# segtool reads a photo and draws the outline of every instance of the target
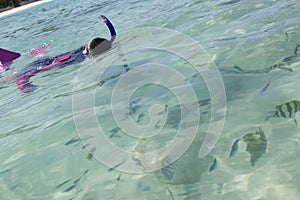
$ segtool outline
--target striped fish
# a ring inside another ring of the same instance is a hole
[[[291,101],[284,103],[280,105],[276,106],[276,109],[274,113],[274,117],[279,117],[290,118],[294,115],[293,114],[300,110],[300,101],[295,100],[291,100]]]
[[[253,167],[255,163],[266,151],[267,145],[267,139],[265,135],[263,130],[260,127],[259,130],[254,133],[247,133],[247,134],[243,136],[243,140],[247,145],[246,151],[250,153],[251,157],[250,158],[250,162]]]

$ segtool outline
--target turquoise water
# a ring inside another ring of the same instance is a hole
[[[226,88],[227,114],[223,131],[217,143],[207,158],[199,159],[197,154],[211,115],[209,102],[201,106],[201,120],[197,140],[181,159],[166,169],[156,172],[138,174],[126,173],[111,169],[90,156],[89,152],[84,148],[79,138],[73,116],[72,97],[77,74],[83,67],[97,65],[102,60],[93,61],[39,74],[32,78],[33,83],[39,86],[33,93],[22,94],[13,82],[1,87],[0,116],[0,199],[174,199],[255,199],[259,200],[276,199],[300,200],[299,141],[299,118],[297,114],[291,118],[274,118],[266,119],[277,106],[292,100],[300,100],[299,87],[299,71],[300,59],[296,56],[288,60],[284,66],[292,70],[273,69],[268,73],[245,73],[232,69],[236,65],[245,70],[262,70],[287,57],[293,55],[296,47],[300,42],[300,30],[299,1],[294,0],[284,1],[194,1],[184,0],[180,2],[158,1],[93,1],[89,0],[65,1],[54,0],[17,13],[0,18],[1,47],[22,53],[24,55],[14,63],[11,71],[19,69],[35,59],[27,53],[29,49],[50,43],[49,55],[56,55],[78,47],[88,42],[92,37],[99,36],[109,37],[107,29],[96,17],[102,14],[109,16],[119,33],[136,28],[152,27],[152,26],[176,30],[196,40],[208,53],[220,71]],[[137,139],[112,130],[117,127],[110,112],[110,95],[119,79],[115,78],[101,86],[95,85],[76,92],[83,94],[81,101],[86,102],[84,94],[95,89],[95,109],[99,123],[103,124],[104,131],[113,143],[129,151],[139,151],[152,150],[165,145],[177,129],[178,121],[177,102],[173,94],[158,86],[146,86],[136,91],[131,98],[133,105],[131,117],[139,126],[144,126],[150,122],[147,112],[152,104],[168,105],[171,113],[163,133],[152,140]],[[140,64],[153,63],[168,64],[188,76],[192,76],[190,64],[167,52],[149,50],[122,56],[112,65],[110,73],[114,75],[124,72],[123,65],[127,64],[132,68],[137,68]],[[267,140],[265,152],[251,165],[250,156],[245,143],[241,138],[248,133],[255,133],[261,127]],[[200,100],[210,99],[208,91],[202,79],[198,77],[188,79]],[[116,47],[110,54],[122,55],[122,46],[130,42],[129,38],[122,41],[116,39]],[[238,149],[229,157],[232,145],[237,139],[241,139]],[[84,124],[86,132],[93,132],[93,127]],[[90,153],[101,152],[101,144]],[[138,84],[133,80],[128,87]],[[120,106],[127,104],[125,100],[120,102]],[[173,44],[179,41],[171,40]]]

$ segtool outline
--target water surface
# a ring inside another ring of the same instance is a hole
[[[66,1],[53,0],[0,19],[0,36],[1,47],[22,53],[23,56],[14,63],[10,72],[6,72],[3,77],[15,70],[19,70],[34,59],[27,53],[29,49],[50,43],[49,56],[59,54],[86,44],[91,38],[96,36],[109,37],[107,29],[96,17],[102,14],[109,16],[119,33],[135,28],[150,27],[154,26],[176,30],[194,39],[205,48],[221,72],[225,84],[227,99],[227,113],[225,126],[216,146],[207,158],[198,162],[198,146],[193,146],[183,158],[177,162],[177,168],[170,168],[156,173],[134,174],[123,173],[110,169],[91,157],[80,142],[73,119],[72,104],[73,87],[80,64],[36,75],[31,80],[40,87],[32,93],[24,94],[19,91],[15,83],[11,83],[1,88],[0,105],[0,156],[1,160],[0,169],[0,199],[170,199],[256,199],[263,200],[286,199],[295,200],[300,198],[299,143],[298,117],[266,119],[276,106],[292,100],[300,100],[299,89],[299,57],[294,57],[284,65],[294,71],[275,69],[267,73],[242,73],[232,68],[236,65],[245,70],[263,70],[286,57],[293,55],[296,47],[300,42],[300,33],[299,1],[294,0],[278,1],[274,0],[232,1],[198,1],[184,0],[179,2],[159,1],[94,1],[90,0]],[[164,135],[144,144],[119,132],[109,110],[111,91],[119,78],[115,78],[101,87],[96,87],[95,109],[99,120],[105,125],[105,131],[114,143],[127,150],[136,150],[141,151],[165,145],[172,135]],[[139,126],[149,123],[148,108],[154,104],[168,105],[173,109],[177,103],[171,93],[159,87],[150,86],[136,91],[132,98],[140,107],[136,105],[132,118]],[[179,70],[184,71],[191,66],[179,58],[166,52],[156,51],[147,51],[125,56],[115,63],[110,73],[115,74],[124,72],[123,65],[128,64],[133,68],[149,62],[168,64]],[[228,157],[233,143],[248,133],[255,133],[261,127],[267,139],[266,152],[251,166],[250,155],[246,150],[246,143],[240,140],[238,150],[232,157]],[[202,79],[197,77],[190,80],[199,99],[209,99],[210,97]],[[210,116],[210,104],[201,107],[200,140],[205,133]],[[166,133],[176,129],[177,118],[170,118]],[[191,173],[199,174],[197,180],[187,178]],[[116,40],[118,48],[122,49],[122,41]],[[211,166],[216,157],[217,163]],[[92,64],[88,60],[84,65]],[[98,148],[94,151],[102,151]]]

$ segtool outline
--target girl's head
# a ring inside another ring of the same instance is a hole
[[[93,57],[95,57],[103,53],[111,48],[111,42],[106,39],[102,38],[93,38],[86,46],[84,52],[87,55]]]

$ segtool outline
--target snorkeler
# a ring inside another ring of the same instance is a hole
[[[95,38],[91,40],[88,44],[80,47],[79,48],[57,56],[44,58],[41,58],[29,64],[20,71],[19,72],[15,72],[4,79],[2,82],[3,84],[12,80],[16,80],[15,81],[18,87],[22,92],[31,92],[37,87],[30,82],[30,78],[36,74],[45,71],[55,68],[61,68],[78,63],[82,62],[88,57],[92,58],[97,56],[105,52],[111,48],[114,40],[116,36],[116,32],[111,22],[105,16],[101,15],[100,18],[107,26],[110,32],[111,38],[112,39],[108,40],[103,38]],[[4,54],[1,52],[2,56]]]

